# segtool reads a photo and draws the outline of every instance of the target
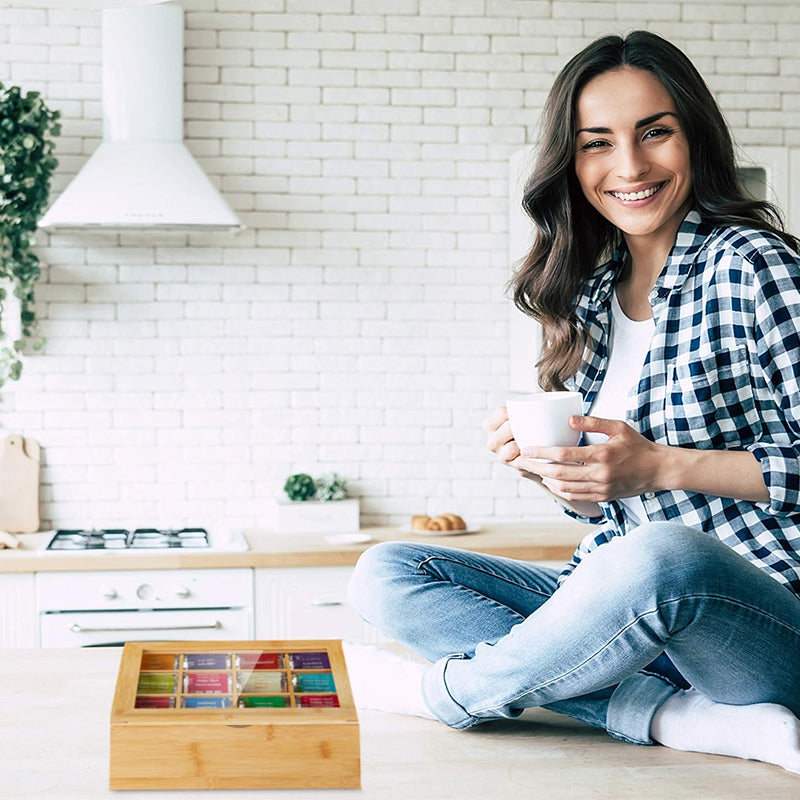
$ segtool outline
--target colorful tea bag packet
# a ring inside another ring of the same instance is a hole
[[[239,707],[244,708],[286,708],[290,706],[290,698],[287,696],[242,696],[239,700]]]
[[[137,690],[137,694],[171,694],[176,691],[177,683],[177,676],[173,673],[140,673],[138,681]]]
[[[232,688],[232,681],[230,672],[186,672],[183,676],[183,692],[187,694],[223,694],[230,693]]]
[[[232,706],[231,698],[226,696],[209,696],[205,697],[183,697],[180,705],[185,708],[228,708]]]
[[[270,670],[283,669],[284,665],[284,656],[280,653],[270,653],[262,652],[260,653],[243,653],[237,654],[235,661],[238,670]]]
[[[334,692],[336,691],[332,673],[295,673],[292,679],[295,690],[299,692]]]
[[[230,669],[231,661],[229,654],[216,652],[217,653],[190,653],[183,656],[183,670],[226,670]]]
[[[328,708],[336,708],[340,707],[338,696],[334,693],[329,695],[303,695],[297,697],[298,706],[302,708],[317,708],[321,707]]]
[[[290,654],[290,667],[295,670],[330,669],[330,661],[327,652],[298,652]]]
[[[254,694],[282,693],[288,691],[286,676],[283,672],[276,672],[262,671],[264,672],[238,673],[238,688],[240,692]]]
[[[142,654],[140,669],[142,671],[155,671],[162,670],[173,671],[178,669],[178,664],[179,660],[177,655],[169,653],[150,653],[146,652]]]
[[[137,695],[134,707],[137,708],[175,708],[175,697],[170,695],[150,696],[141,696]]]

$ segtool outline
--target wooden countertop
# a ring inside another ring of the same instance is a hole
[[[108,787],[110,710],[121,650],[117,648],[1,650],[0,668],[3,704],[0,720],[0,792],[4,800],[93,800],[116,798],[239,800],[408,800],[443,800],[448,797],[463,800],[514,800],[521,797],[551,797],[567,800],[583,798],[670,800],[696,800],[700,798],[797,798],[800,778],[776,767],[749,761],[626,744],[574,720],[540,709],[527,710],[519,719],[487,723],[465,731],[453,731],[434,721],[378,712],[358,711],[361,732],[362,790],[249,790],[111,792]]]
[[[375,542],[392,540],[421,541],[526,560],[566,562],[571,556],[577,543],[591,528],[580,523],[567,520],[547,523],[485,525],[479,532],[463,535],[423,536],[392,527],[371,527],[359,531],[372,537],[369,542],[346,545],[329,543],[322,534],[281,534],[259,530],[246,530],[245,534],[250,550],[240,552],[158,552],[56,553],[42,550],[50,533],[21,534],[22,547],[12,550],[0,550],[0,572],[96,571],[101,570],[202,568],[347,566],[355,564],[360,553]]]

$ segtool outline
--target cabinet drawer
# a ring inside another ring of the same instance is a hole
[[[251,569],[199,569],[84,571],[38,573],[36,579],[37,606],[39,611],[94,610],[119,610],[153,608],[251,607],[253,594]]]

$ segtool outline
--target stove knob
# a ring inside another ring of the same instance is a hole
[[[142,584],[136,588],[136,593],[137,597],[142,600],[145,600],[151,597],[153,593],[153,587],[148,584]]]
[[[107,588],[103,593],[103,597],[110,600],[114,600],[119,596],[117,591],[113,588]]]
[[[175,592],[176,596],[182,599],[185,599],[191,596],[191,591],[185,586],[179,586]]]

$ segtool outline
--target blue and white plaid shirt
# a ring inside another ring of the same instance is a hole
[[[647,492],[641,498],[650,521],[676,520],[712,535],[800,596],[800,258],[773,234],[738,226],[716,228],[702,221],[698,211],[691,211],[682,223],[665,266],[650,296],[656,330],[638,384],[630,393],[625,420],[648,439],[661,444],[697,449],[749,450],[760,463],[771,501],[757,503],[682,491]],[[587,326],[591,338],[583,366],[566,387],[583,393],[585,411],[590,408],[605,375],[611,319],[610,300],[626,254],[623,247],[611,261],[596,270],[577,299],[576,314]],[[605,518],[578,518],[588,522],[605,522],[584,538],[559,578],[566,578],[585,554],[629,530],[622,505],[613,501],[601,504]]]

